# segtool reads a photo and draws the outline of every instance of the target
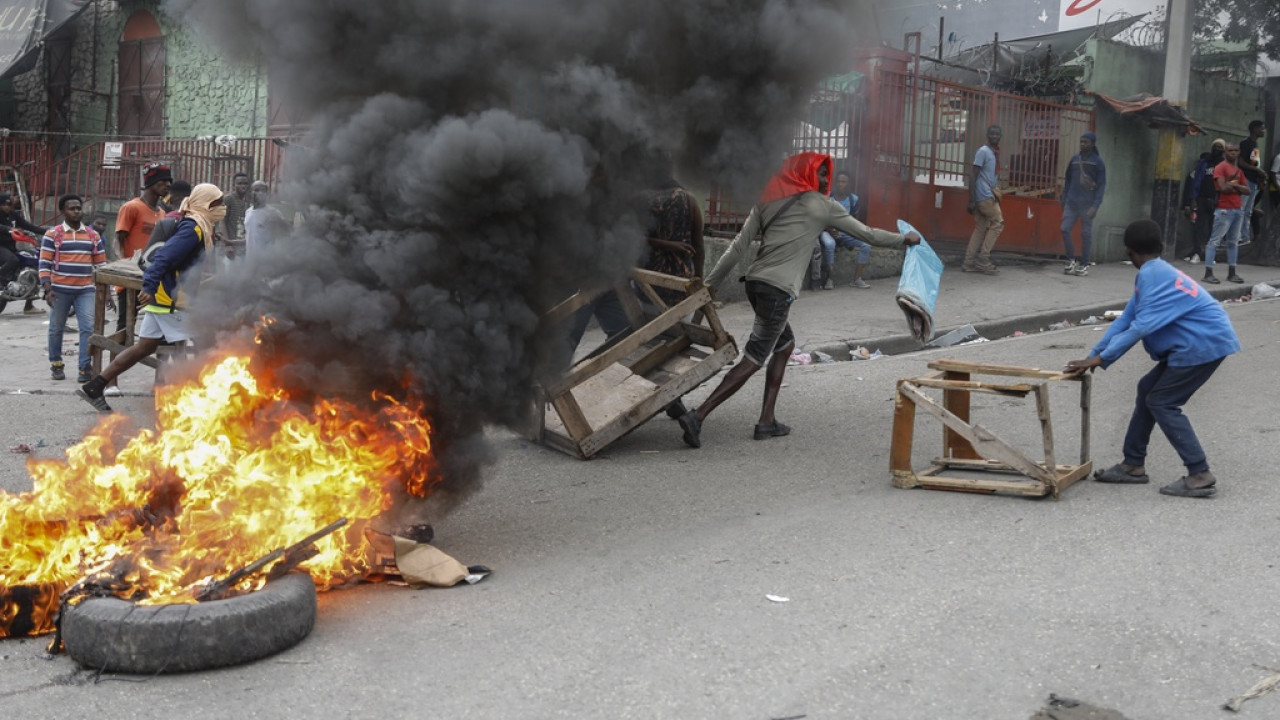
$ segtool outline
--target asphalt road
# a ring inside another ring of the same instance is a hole
[[[921,374],[935,357],[1054,368],[1086,353],[1101,331],[1087,327],[872,361],[791,368],[778,412],[796,431],[787,438],[752,441],[761,383],[757,378],[707,420],[700,451],[683,447],[676,423],[658,418],[586,463],[495,431],[499,461],[488,470],[485,488],[453,514],[435,521],[437,544],[464,562],[487,564],[496,572],[477,586],[418,591],[379,584],[323,594],[316,630],[301,646],[256,664],[213,672],[151,678],[95,678],[65,658],[43,659],[43,639],[0,641],[0,705],[4,717],[170,718],[175,717],[721,718],[1024,719],[1055,693],[1119,711],[1132,720],[1197,720],[1222,715],[1221,704],[1280,666],[1280,578],[1275,551],[1280,539],[1275,363],[1280,349],[1280,300],[1230,307],[1246,351],[1229,359],[1187,408],[1220,481],[1217,499],[1192,500],[1160,496],[1155,487],[1181,475],[1176,455],[1157,432],[1148,465],[1153,485],[1117,487],[1082,481],[1056,501],[891,488],[887,467],[894,381]],[[94,418],[81,401],[67,395],[3,396],[0,443],[45,439],[49,455],[66,449]],[[1097,465],[1117,462],[1135,385],[1152,363],[1138,349],[1096,378],[1092,444]],[[1023,448],[1037,448],[1038,432],[1030,403],[978,395],[973,417]],[[1053,394],[1060,454],[1075,453],[1075,386]],[[0,486],[19,491],[28,483],[21,455],[0,453]],[[917,425],[916,462],[925,463],[940,447],[939,425],[924,417]],[[1246,703],[1241,717],[1280,718],[1280,692]],[[127,397],[114,403],[144,419],[149,397]]]

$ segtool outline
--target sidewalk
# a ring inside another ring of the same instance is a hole
[[[935,312],[935,337],[970,323],[985,337],[992,340],[1020,331],[1031,334],[1066,319],[1073,324],[1086,317],[1122,308],[1132,293],[1135,272],[1131,265],[1118,263],[1091,266],[1088,277],[1064,276],[1061,261],[1028,261],[1002,266],[1000,276],[963,273],[951,266],[944,271]],[[840,359],[848,359],[849,348],[860,346],[892,355],[921,348],[908,333],[905,317],[894,301],[898,277],[873,279],[869,291],[840,286],[833,290],[806,292],[795,302],[790,317],[800,351],[820,350]],[[63,381],[50,380],[46,346],[48,314],[24,316],[19,303],[0,313],[0,365],[5,369],[0,384],[0,393],[22,392],[71,395],[75,390],[76,356],[64,356],[69,378]],[[1229,299],[1248,293],[1254,283],[1264,282],[1280,288],[1280,268],[1242,265],[1237,269],[1247,283],[1206,286],[1217,299]],[[722,322],[742,347],[751,330],[754,318],[750,306],[742,301],[726,303],[719,311]],[[119,383],[125,396],[151,394],[155,371],[140,365],[121,376]],[[581,347],[594,347],[604,339],[594,324],[583,340]],[[77,347],[73,322],[64,336],[64,352]],[[1175,265],[1195,278],[1201,277],[1203,268],[1178,261]]]

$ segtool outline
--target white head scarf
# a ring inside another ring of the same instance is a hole
[[[190,194],[183,202],[179,209],[184,215],[193,218],[197,223],[201,230],[206,251],[212,249],[214,234],[214,226],[226,216],[227,210],[225,206],[210,207],[211,203],[222,198],[224,193],[216,186],[210,183],[202,183],[195,186]]]

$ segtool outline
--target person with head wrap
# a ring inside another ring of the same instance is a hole
[[[775,403],[795,341],[788,319],[790,305],[798,296],[818,235],[828,226],[875,245],[897,248],[920,243],[920,236],[914,233],[906,235],[867,227],[827,194],[833,168],[832,157],[818,153],[803,153],[787,158],[783,167],[768,183],[757,205],[753,208],[740,232],[707,278],[707,285],[714,289],[732,275],[740,275],[755,315],[754,327],[741,358],[700,406],[678,418],[686,445],[699,448],[702,423],[715,408],[739,390],[756,371],[767,366],[762,408],[753,436],[757,441],[787,435],[791,428],[775,419]],[[733,272],[745,262],[745,273]]]
[[[1069,160],[1065,176],[1062,202],[1063,218],[1060,228],[1068,261],[1064,274],[1082,277],[1087,275],[1091,248],[1092,226],[1106,189],[1106,166],[1096,148],[1096,136],[1092,131],[1083,133],[1079,143],[1080,151]],[[1075,256],[1072,236],[1077,220],[1080,224],[1081,252]]]
[[[215,185],[204,183],[194,187],[191,194],[179,208],[183,216],[174,234],[152,258],[144,273],[142,287],[137,299],[142,310],[136,343],[115,357],[107,368],[80,387],[77,394],[102,413],[112,411],[103,396],[107,384],[144,358],[154,353],[162,343],[184,342],[191,337],[183,322],[183,311],[187,303],[187,297],[199,282],[200,263],[206,251],[212,249],[214,228],[226,215],[222,192]]]

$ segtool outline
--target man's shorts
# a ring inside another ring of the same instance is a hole
[[[144,310],[140,315],[140,323],[136,331],[139,338],[156,339],[161,339],[167,342],[180,342],[190,340],[191,336],[184,326],[184,313],[180,312],[168,313],[157,313]]]
[[[786,292],[766,283],[757,281],[747,281],[745,287],[747,297],[755,313],[755,320],[752,332],[744,350],[744,356],[759,366],[765,366],[773,354],[794,343],[794,335],[788,321],[789,310],[792,302],[791,296]]]

